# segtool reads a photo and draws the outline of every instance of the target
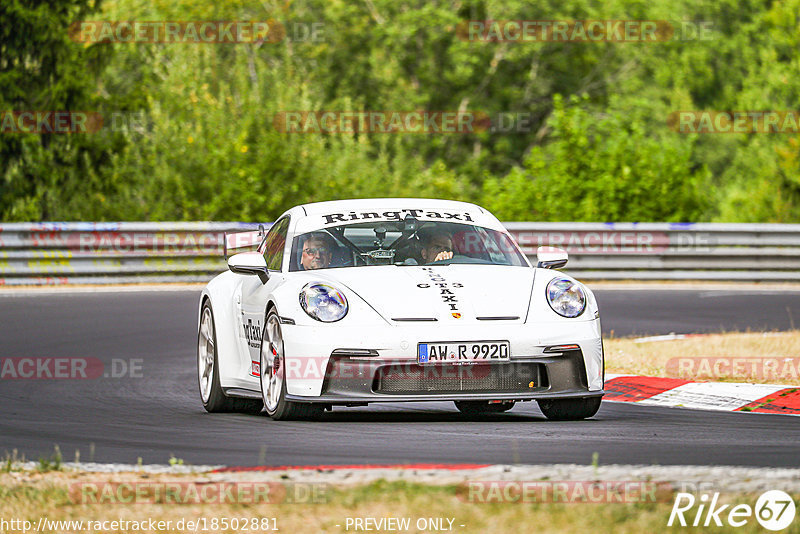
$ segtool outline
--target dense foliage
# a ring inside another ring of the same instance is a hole
[[[715,221],[800,222],[800,148],[797,134],[684,134],[671,129],[667,118],[677,110],[794,110],[800,100],[800,35],[798,28],[799,1],[669,0],[653,4],[636,0],[541,2],[480,0],[422,1],[370,0],[155,0],[106,0],[101,6],[91,0],[4,0],[0,5],[0,110],[98,110],[106,117],[105,128],[94,134],[0,134],[0,218],[8,220],[270,220],[296,203],[352,197],[423,196],[460,199],[484,204],[504,220]],[[276,130],[272,116],[284,110],[464,110],[488,114],[496,128],[461,134],[378,133],[292,134]],[[287,36],[278,42],[230,44],[82,43],[69,38],[69,23],[84,20],[272,20],[279,21]],[[710,27],[706,35],[658,42],[477,42],[462,38],[466,20],[552,20],[609,19],[670,21],[676,29]],[[512,128],[497,128],[500,117]]]

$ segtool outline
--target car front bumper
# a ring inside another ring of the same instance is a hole
[[[563,322],[534,325],[516,324],[438,328],[433,326],[375,328],[367,331],[348,328],[284,325],[284,345],[286,357],[287,399],[297,402],[321,402],[335,404],[437,400],[527,400],[547,398],[593,397],[603,394],[603,359],[599,319],[585,321]],[[471,340],[508,340],[511,348],[510,361],[490,363],[418,365],[416,344],[439,341],[467,341]],[[578,349],[547,353],[548,347],[574,343]],[[370,355],[358,354],[369,350]]]

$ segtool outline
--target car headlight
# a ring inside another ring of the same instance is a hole
[[[340,320],[347,314],[348,308],[348,303],[343,293],[332,286],[321,283],[310,283],[303,287],[299,296],[301,306],[306,313],[311,317],[322,322],[334,322]]]
[[[586,306],[586,296],[580,284],[572,280],[565,278],[555,278],[548,283],[546,290],[547,300],[550,306],[555,312],[564,317],[573,318],[582,314]]]

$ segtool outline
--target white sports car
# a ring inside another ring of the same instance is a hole
[[[472,414],[504,412],[517,402],[535,400],[549,419],[583,419],[596,414],[603,394],[604,364],[599,313],[593,292],[569,276],[555,270],[568,262],[563,250],[540,246],[536,267],[532,267],[501,223],[485,209],[469,203],[426,199],[363,199],[306,204],[289,209],[268,230],[225,235],[226,249],[257,247],[228,257],[229,270],[213,278],[201,293],[198,317],[198,372],[201,401],[208,412],[265,410],[272,419],[311,418],[334,406],[359,406],[374,402],[454,401],[459,411]]]

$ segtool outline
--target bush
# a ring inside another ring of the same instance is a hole
[[[592,112],[587,99],[574,97],[567,103],[560,97],[555,97],[553,114],[548,124],[550,142],[543,146],[535,146],[527,157],[523,168],[515,168],[505,178],[487,178],[483,191],[483,204],[504,220],[577,221],[693,221],[701,217],[709,204],[704,188],[710,176],[705,169],[691,164],[692,144],[672,133],[661,131],[636,113],[625,114],[609,108],[605,113]]]

